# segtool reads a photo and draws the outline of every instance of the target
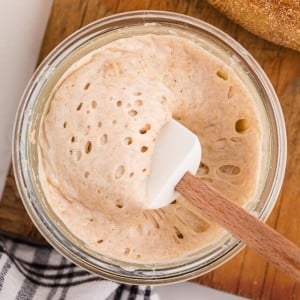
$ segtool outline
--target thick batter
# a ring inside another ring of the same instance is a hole
[[[202,161],[198,174],[235,202],[241,205],[252,199],[257,187],[261,139],[260,126],[254,103],[235,74],[218,59],[196,44],[184,38],[168,35],[143,35],[118,40],[90,53],[72,66],[58,83],[50,97],[41,125],[39,136],[39,175],[44,192],[53,210],[71,232],[84,242],[91,249],[107,256],[129,262],[158,263],[174,261],[205,247],[217,240],[223,234],[223,230],[201,216],[200,212],[181,197],[163,209],[146,211],[142,208],[146,200],[146,179],[151,169],[151,159],[158,133],[164,124],[174,117],[200,137],[202,148]]]

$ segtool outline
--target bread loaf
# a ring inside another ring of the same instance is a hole
[[[245,28],[255,34],[267,40],[286,47],[300,51],[300,0],[237,0],[233,1],[215,0],[208,0],[208,2],[214,6],[228,17]]]

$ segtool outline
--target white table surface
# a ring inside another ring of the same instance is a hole
[[[48,18],[51,8],[52,0],[16,0],[4,1],[0,1],[0,35],[1,39],[0,46],[0,148],[0,199],[2,193],[11,157],[11,150],[12,132],[15,114],[23,91],[35,68]],[[201,299],[210,300],[233,300],[246,299],[195,284],[191,283],[182,283],[169,286],[154,287],[154,293],[158,294],[161,300],[197,300]]]
[[[157,287],[154,288],[154,293],[156,292],[159,296],[159,300],[240,300],[247,299],[238,296],[222,292],[208,287],[202,286],[198,284],[189,282],[184,282],[186,283],[181,283],[177,284]]]
[[[2,193],[11,157],[11,147],[13,123],[18,104],[24,89],[34,70],[38,57],[43,36],[53,0],[2,0],[0,2],[0,199]]]

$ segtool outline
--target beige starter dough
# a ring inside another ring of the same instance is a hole
[[[252,199],[257,186],[261,152],[261,131],[255,104],[233,71],[218,59],[195,43],[179,36],[146,34],[114,41],[88,54],[74,64],[57,84],[48,101],[39,132],[39,175],[44,194],[53,210],[71,232],[85,243],[87,247],[103,255],[128,262],[159,264],[179,260],[200,250],[219,239],[225,233],[220,227],[202,217],[200,213],[182,197],[160,210],[144,210],[147,177],[151,169],[151,159],[158,133],[164,124],[173,117],[200,137],[202,148],[202,161],[197,174],[240,205]]]

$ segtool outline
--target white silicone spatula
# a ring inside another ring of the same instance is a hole
[[[201,147],[198,138],[190,131],[175,120],[171,120],[168,124],[163,127],[157,139],[151,169],[148,180],[147,193],[148,199],[147,208],[152,209],[156,209],[165,206],[174,200],[179,193],[201,210],[206,217],[219,224],[282,270],[300,281],[300,249],[295,245],[267,225],[263,223],[242,208],[236,205],[219,192],[199,178],[194,176],[199,166],[201,154]]]
[[[160,208],[168,204],[178,197],[178,193],[173,189],[187,171],[195,174],[199,166],[201,158],[201,148],[198,137],[178,122],[173,119],[165,125],[161,131],[157,139],[151,168],[151,172],[148,177],[147,194],[149,202],[148,202],[147,207],[153,209]]]

